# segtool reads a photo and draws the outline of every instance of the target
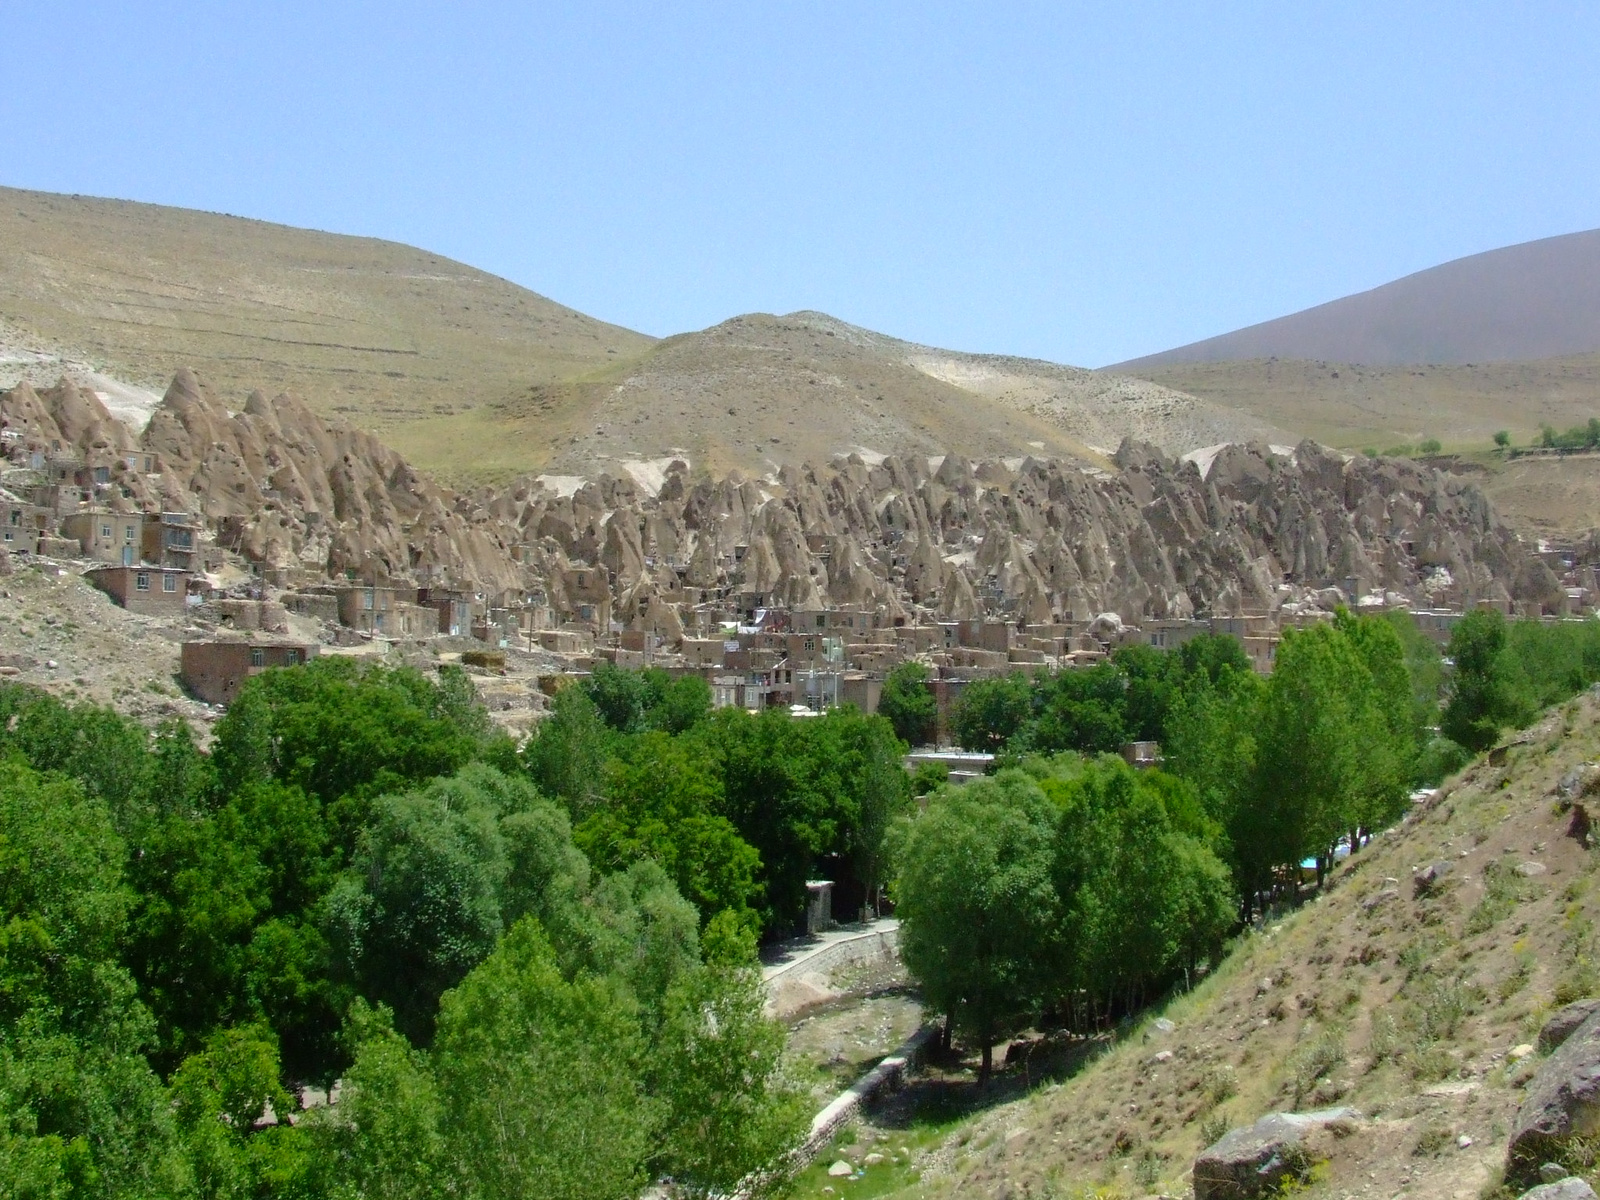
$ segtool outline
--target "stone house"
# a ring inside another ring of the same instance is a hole
[[[26,501],[13,493],[0,489],[0,545],[10,552],[38,553],[41,539],[52,537],[54,528],[53,514],[48,510]]]
[[[230,705],[247,679],[270,668],[298,666],[307,662],[318,654],[319,646],[314,643],[286,642],[263,643],[232,640],[187,641],[182,645],[180,673],[183,684],[192,695],[211,704]]]
[[[189,574],[178,569],[138,565],[109,565],[90,569],[84,576],[90,584],[108,595],[120,606],[131,612],[152,616],[180,616],[186,610]]]

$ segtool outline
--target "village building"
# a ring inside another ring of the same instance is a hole
[[[158,517],[145,520],[142,537],[142,549],[144,561],[162,566],[195,572],[203,568],[201,549],[204,536],[204,526],[188,513],[163,511]]]
[[[62,537],[77,541],[82,558],[131,567],[143,561],[144,529],[146,519],[143,514],[135,512],[117,512],[102,507],[74,513],[61,521]]]
[[[109,565],[90,569],[84,576],[90,584],[108,595],[120,606],[129,611],[150,616],[179,616],[187,609],[189,573],[177,569],[143,565]]]
[[[183,643],[181,650],[180,676],[184,686],[195,697],[211,704],[227,706],[232,703],[247,679],[268,669],[301,665],[316,657],[320,648],[317,644],[300,642],[262,642],[211,639]]]

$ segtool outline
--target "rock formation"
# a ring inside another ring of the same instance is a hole
[[[269,568],[546,595],[557,612],[574,607],[567,572],[604,566],[620,621],[670,634],[695,604],[866,609],[894,618],[945,620],[987,615],[1018,621],[1082,621],[1109,611],[1131,621],[1323,606],[1359,594],[1396,592],[1416,602],[1549,601],[1559,592],[1555,577],[1522,546],[1471,484],[1407,460],[1348,458],[1306,441],[1286,455],[1259,444],[1225,446],[1205,464],[1172,459],[1150,444],[1124,442],[1113,474],[1050,458],[970,462],[958,454],[867,461],[859,455],[784,470],[767,478],[695,476],[687,462],[673,462],[653,494],[628,477],[601,476],[573,489],[532,477],[462,495],[436,485],[371,434],[324,422],[294,396],[251,394],[240,413],[226,411],[191,372],[182,371],[136,443],[93,396],[66,383],[38,394],[25,384],[0,396],[6,426],[75,450],[86,459],[154,456],[157,472],[130,476],[126,500],[143,508],[184,507],[204,515],[224,545]]]

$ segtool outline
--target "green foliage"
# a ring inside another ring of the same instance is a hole
[[[439,795],[425,792],[379,797],[371,805],[371,821],[360,836],[349,872],[337,883],[327,899],[328,923],[336,961],[364,996],[392,1007],[398,1028],[414,1042],[426,1043],[440,996],[492,951],[501,931],[500,893],[508,871],[505,848],[492,811],[480,802],[456,809],[443,804]]]
[[[1541,424],[1540,446],[1562,450],[1592,450],[1600,445],[1600,418],[1591,418],[1586,424],[1572,427],[1564,432],[1559,432],[1547,424]]]
[[[604,768],[614,737],[595,703],[583,688],[567,687],[558,691],[551,704],[551,715],[539,724],[536,734],[522,750],[528,774],[543,793],[561,800],[576,820],[588,814],[600,800]]]
[[[351,659],[324,657],[302,667],[267,671],[249,680],[225,717],[217,723],[214,757],[220,789],[227,795],[253,782],[271,779],[301,788],[328,806],[342,800],[350,806],[343,835],[349,846],[364,815],[364,800],[452,773],[477,756],[485,730],[483,714],[461,694],[463,676],[444,675],[436,685],[414,670],[363,666]]]
[[[757,852],[741,838],[735,826],[723,815],[722,779],[714,756],[703,743],[652,732],[626,742],[606,768],[605,803],[595,808],[576,828],[576,842],[596,867],[613,872],[641,859],[655,860],[708,919],[723,909],[746,912],[758,893],[756,877],[761,865]]]
[[[783,1031],[762,1017],[754,979],[760,861],[730,819],[725,780],[744,783],[751,825],[772,820],[757,808],[748,716],[733,739],[707,725],[704,687],[660,686],[644,709],[648,729],[626,735],[606,728],[581,689],[557,705],[571,720],[565,764],[492,735],[465,679],[342,664],[258,676],[220,724],[214,755],[202,754],[185,726],[168,723],[155,736],[103,709],[65,705],[27,689],[0,685],[0,1172],[7,1194],[72,1197],[624,1195],[665,1166],[721,1191],[789,1146],[804,1116],[777,1066]],[[776,813],[816,823],[779,832],[804,846],[790,867],[803,881],[822,853],[864,862],[867,831],[898,813],[907,789],[888,723],[849,711],[781,734],[791,792]],[[533,780],[591,762],[594,785],[558,793],[572,807],[619,817],[597,878],[573,837],[569,817]],[[282,1075],[344,1082],[344,1102],[291,1126],[259,1118],[290,1111]],[[700,914],[662,864],[706,907],[703,961]]]
[[[1050,995],[1053,948],[1062,933],[1062,912],[1052,877],[1054,813],[1037,783],[1020,771],[1006,771],[991,780],[976,781],[936,797],[923,814],[902,825],[896,855],[900,867],[895,890],[903,961],[922,986],[931,1009],[946,1013],[954,1028],[982,1047],[987,1070],[992,1044],[1033,1021]]]
[[[445,998],[439,1013],[436,1064],[445,1150],[452,1173],[485,1200],[514,1200],[532,1195],[558,1200],[613,1200],[635,1194],[645,1181],[644,1166],[659,1112],[642,1087],[644,1044],[629,998],[607,979],[563,979],[548,941],[535,923],[525,919],[512,928],[495,952]]]
[[[807,1097],[783,1074],[784,1029],[763,1016],[764,996],[756,968],[693,971],[675,984],[666,998],[665,1018],[651,1056],[652,1092],[665,1104],[666,1118],[660,1134],[661,1153],[654,1163],[689,1195],[707,1197],[732,1194],[742,1179],[752,1178],[742,1193],[753,1197],[777,1193],[787,1181],[781,1167],[785,1152],[802,1139],[811,1116]]]
[[[994,752],[1004,748],[1007,741],[1021,730],[1033,713],[1032,687],[1027,677],[1019,672],[1002,678],[975,680],[967,684],[952,712],[952,731],[958,744],[969,750]]]
[[[1426,456],[1439,454],[1442,448],[1441,442],[1436,438],[1428,438],[1420,442],[1417,448],[1419,454]]]
[[[1111,1006],[1116,1002],[1132,1003],[1176,973],[1213,957],[1234,920],[1235,901],[1229,872],[1207,845],[1212,828],[1187,785],[1159,772],[1137,772],[1115,757],[1087,763],[1058,759],[1056,772],[1041,785],[1058,810],[1053,874],[1066,925],[1073,933],[1065,964],[1066,978]]]
[[[1510,436],[1509,431],[1503,430],[1495,432],[1493,436],[1494,445],[1502,450],[1507,449],[1510,445]]]
[[[889,721],[899,739],[912,747],[932,743],[935,733],[937,704],[927,685],[928,675],[926,667],[910,661],[898,665],[885,676],[879,702],[879,714]]]
[[[700,677],[688,675],[674,678],[657,669],[639,671],[625,670],[601,659],[582,687],[607,726],[613,730],[625,734],[658,731],[670,734],[685,732],[707,716],[711,708],[710,686]]]
[[[1453,664],[1450,697],[1442,715],[1441,730],[1446,737],[1475,753],[1493,745],[1501,728],[1531,716],[1530,705],[1519,693],[1513,678],[1514,668],[1507,658],[1507,623],[1497,611],[1480,609],[1467,614],[1453,629],[1448,652]]]
[[[924,761],[917,763],[912,773],[910,783],[910,792],[913,797],[924,797],[948,782],[949,768],[945,763]]]

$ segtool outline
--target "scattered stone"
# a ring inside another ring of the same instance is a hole
[[[1560,1151],[1573,1136],[1592,1137],[1600,1130],[1600,1013],[1595,1013],[1574,1030],[1542,1065],[1531,1079],[1513,1125],[1508,1154],[1511,1174],[1526,1173],[1535,1164],[1561,1157]]]
[[[1278,1192],[1285,1183],[1306,1178],[1314,1156],[1305,1144],[1308,1136],[1325,1129],[1336,1134],[1349,1132],[1359,1115],[1352,1108],[1344,1107],[1304,1113],[1275,1113],[1261,1118],[1252,1126],[1235,1129],[1200,1154],[1193,1167],[1194,1200],[1245,1200]]]
[[[836,1178],[848,1177],[854,1173],[854,1166],[846,1160],[841,1159],[835,1161],[828,1169],[828,1176]]]
[[[1592,1016],[1600,1010],[1600,996],[1575,1001],[1557,1010],[1548,1018],[1538,1034],[1538,1048],[1547,1053],[1552,1052],[1562,1044]]]
[[[869,1166],[878,1165],[885,1161],[884,1155],[877,1152],[873,1152],[866,1155],[863,1161],[864,1165]]]
[[[1157,1019],[1152,1023],[1154,1028],[1160,1032],[1165,1033],[1173,1032],[1176,1024],[1169,1019],[1163,1017]]]
[[[1163,1050],[1154,1055],[1150,1061],[1153,1063],[1164,1063],[1170,1061],[1175,1056],[1172,1050]]]
[[[1363,902],[1363,908],[1369,912],[1388,902],[1398,899],[1399,895],[1398,887],[1387,886]]]
[[[1514,1062],[1526,1058],[1534,1052],[1535,1047],[1532,1044],[1524,1043],[1513,1047],[1507,1054],[1507,1058]]]
[[[1420,899],[1436,893],[1442,889],[1445,878],[1454,868],[1454,863],[1447,860],[1441,860],[1423,867],[1413,874],[1413,897]]]
[[[1549,1162],[1542,1165],[1539,1170],[1539,1177],[1543,1183],[1552,1183],[1561,1181],[1569,1176],[1570,1172],[1559,1163]]]
[[[1529,860],[1518,865],[1517,869],[1518,873],[1526,877],[1533,877],[1545,874],[1548,870],[1545,864],[1535,861]]]
[[[1473,1145],[1473,1140],[1469,1135],[1463,1134],[1457,1138],[1457,1145],[1459,1149],[1465,1150]]]
[[[1524,1193],[1519,1200],[1596,1200],[1596,1194],[1589,1184],[1580,1178],[1572,1176],[1557,1181],[1544,1183]]]

